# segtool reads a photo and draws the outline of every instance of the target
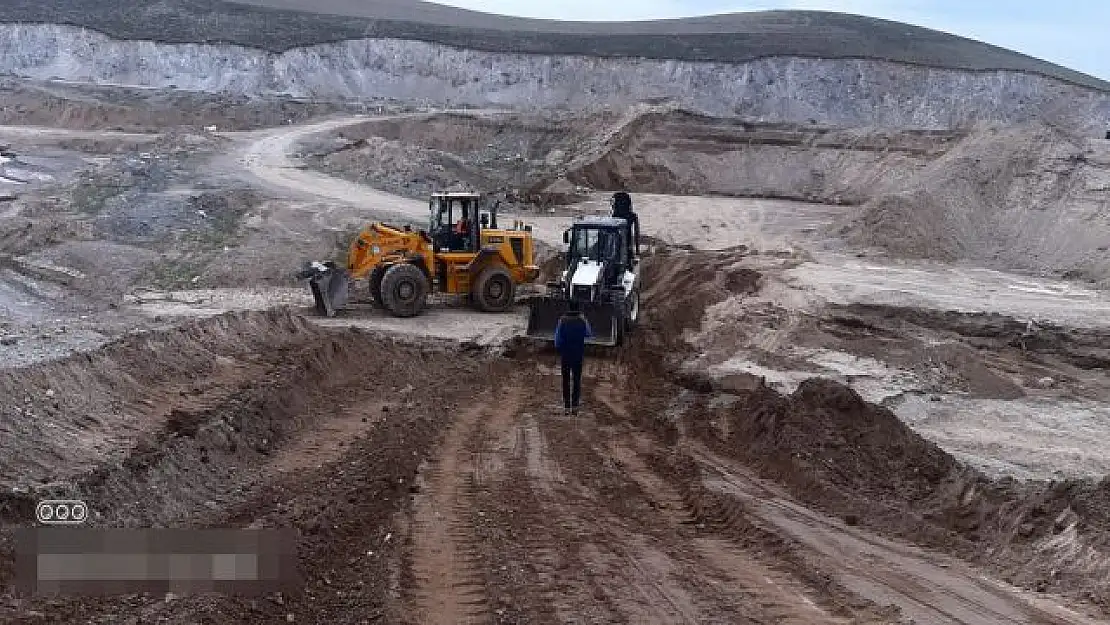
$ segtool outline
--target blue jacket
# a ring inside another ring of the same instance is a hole
[[[579,362],[583,360],[585,351],[585,340],[593,336],[592,330],[587,320],[582,315],[567,314],[560,319],[555,331],[555,347],[564,361]]]

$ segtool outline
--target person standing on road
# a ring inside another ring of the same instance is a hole
[[[562,391],[565,414],[577,414],[580,405],[581,389],[581,381],[586,339],[593,336],[591,327],[581,313],[578,302],[571,300],[568,307],[568,312],[560,318],[555,331],[555,346],[560,356],[562,376]]]

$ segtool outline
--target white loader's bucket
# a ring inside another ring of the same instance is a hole
[[[569,309],[569,300],[556,297],[535,298],[530,304],[530,311],[526,335],[531,338],[552,342],[554,341],[556,328],[560,319]],[[620,341],[619,325],[621,321],[617,307],[609,303],[602,304],[583,302],[579,307],[586,320],[590,325],[594,336],[586,340],[586,344],[612,347],[618,345]]]

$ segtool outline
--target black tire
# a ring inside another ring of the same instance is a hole
[[[389,266],[387,265],[379,265],[372,270],[368,279],[370,296],[375,305],[383,306],[382,297],[382,281],[385,273]]]
[[[507,270],[499,266],[485,269],[480,275],[473,289],[472,296],[479,309],[485,312],[504,312],[512,308],[515,303],[515,284]]]
[[[410,317],[418,315],[424,309],[430,288],[426,275],[418,266],[405,263],[390,266],[384,273],[381,284],[382,305],[396,317]]]

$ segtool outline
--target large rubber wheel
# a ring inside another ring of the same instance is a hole
[[[474,287],[473,296],[476,303],[480,310],[487,312],[503,312],[509,310],[515,304],[515,285],[510,274],[503,267],[489,267],[481,273]]]
[[[382,295],[382,281],[385,273],[389,266],[378,265],[372,270],[368,279],[370,296],[375,304],[379,306],[383,306]]]
[[[381,294],[383,306],[392,314],[399,317],[411,317],[421,313],[426,304],[426,299],[430,289],[426,275],[419,267],[411,264],[398,264],[390,267],[386,270],[381,282]]]

